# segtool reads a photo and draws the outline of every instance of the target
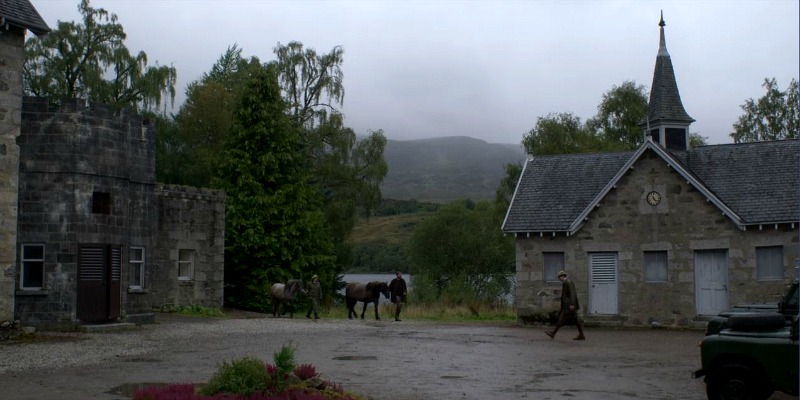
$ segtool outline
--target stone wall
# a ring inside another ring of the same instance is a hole
[[[0,36],[0,325],[14,318],[14,296],[16,276],[17,232],[17,214],[19,151],[16,140],[20,132],[22,85],[22,67],[24,56],[23,48],[25,35],[25,30],[11,26],[9,30],[4,30]]]
[[[41,290],[17,290],[16,316],[29,324],[63,327],[76,324],[76,294],[79,244],[102,244],[119,245],[124,249],[121,288],[128,287],[127,248],[132,245],[153,249],[155,244],[152,229],[156,224],[155,175],[155,127],[138,116],[125,113],[117,114],[102,106],[88,108],[83,100],[65,100],[60,108],[52,108],[45,98],[24,98],[22,130],[18,140],[20,146],[19,243],[40,243],[45,245],[45,287]],[[95,191],[110,194],[110,213],[93,213],[92,203]],[[126,314],[127,292],[123,289],[121,294],[122,314]],[[148,262],[155,262],[152,254],[148,254]]]
[[[223,191],[175,185],[159,184],[156,190],[159,214],[157,231],[159,247],[157,256],[161,263],[150,280],[153,306],[182,305],[198,305],[221,308],[223,304],[224,266],[225,198]],[[193,251],[194,255],[193,277],[187,280],[178,280],[178,255],[180,249]]]
[[[566,268],[576,285],[584,316],[589,308],[589,252],[616,252],[618,257],[618,306],[621,323],[629,325],[658,324],[676,326],[690,326],[696,318],[694,252],[698,250],[728,249],[728,304],[758,301],[777,301],[793,277],[794,266],[798,258],[798,231],[796,226],[772,226],[741,231],[716,207],[692,187],[660,157],[648,151],[589,215],[581,229],[573,236],[518,237],[516,241],[517,261],[517,286],[516,297],[518,316],[523,320],[544,311],[557,309],[560,283],[544,283],[542,252],[564,252]],[[755,246],[783,245],[785,280],[775,281],[758,281],[756,275]],[[650,283],[644,280],[644,251],[666,251],[668,256],[668,278],[666,282]],[[644,196],[653,189],[663,194],[661,203],[655,207],[648,205]]]

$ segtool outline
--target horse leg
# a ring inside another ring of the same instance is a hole
[[[364,320],[365,311],[367,307],[368,303],[369,302],[365,301],[363,303],[363,307],[361,315],[361,319]]]
[[[379,302],[379,298],[377,298],[376,300],[375,298],[374,304],[375,318],[376,320],[380,320],[379,314],[378,311]]]

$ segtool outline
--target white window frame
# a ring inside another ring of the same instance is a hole
[[[145,259],[146,251],[144,246],[131,246],[129,249],[129,263],[130,275],[129,288],[134,289],[142,289],[145,285],[144,276],[145,278]],[[134,257],[137,253],[141,256],[138,258]],[[134,283],[137,281],[138,277],[138,284]]]
[[[646,251],[643,253],[644,265],[644,281],[648,283],[659,283],[668,282],[669,278],[668,263],[668,253],[665,249],[661,251]]]
[[[45,273],[44,269],[45,265],[45,248],[44,244],[21,244],[21,252],[20,288],[22,290],[39,290],[43,289],[45,282]],[[26,286],[26,271],[30,268],[37,268],[41,269],[41,286]],[[41,258],[35,258],[30,256],[26,249],[35,247],[41,248]]]
[[[178,249],[178,279],[184,281],[188,281],[193,280],[194,264],[194,250],[188,249]]]
[[[756,247],[756,272],[758,281],[767,281],[782,280],[784,277],[784,253],[783,246],[779,245],[775,246],[764,246]]]
[[[565,252],[542,252],[543,260],[543,280],[547,283],[561,283],[557,275],[560,270],[565,270]]]

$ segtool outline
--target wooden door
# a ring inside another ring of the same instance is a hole
[[[719,250],[700,250],[695,252],[695,275],[696,303],[697,315],[715,315],[728,308],[727,289],[728,282],[727,265],[727,250],[723,249]]]
[[[590,289],[589,313],[596,315],[618,315],[618,289],[617,266],[617,255],[614,251],[605,253],[589,253]]]
[[[76,316],[82,323],[115,320],[120,316],[121,304],[120,297],[121,279],[121,250],[120,246],[104,244],[87,244],[79,246]]]

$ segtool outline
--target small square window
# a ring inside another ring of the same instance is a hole
[[[192,250],[183,249],[179,250],[178,265],[178,280],[193,280],[193,267],[194,251]]]
[[[558,272],[565,269],[565,254],[562,252],[543,252],[544,266],[544,282],[560,282],[557,276]]]
[[[92,214],[103,214],[107,215],[111,214],[111,200],[110,193],[104,192],[93,192],[92,201]]]
[[[756,247],[756,258],[757,280],[780,280],[784,278],[783,251],[783,246],[767,246],[765,247]]]
[[[644,253],[644,272],[645,282],[666,282],[668,279],[668,262],[667,251],[648,251]]]
[[[130,275],[129,288],[140,289],[144,287],[145,252],[144,247],[130,247],[129,252],[129,265]]]
[[[44,287],[44,244],[22,244],[21,271],[21,290],[38,290]]]

